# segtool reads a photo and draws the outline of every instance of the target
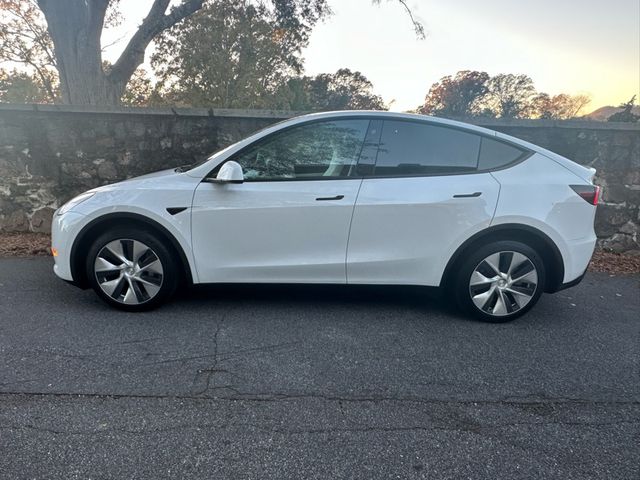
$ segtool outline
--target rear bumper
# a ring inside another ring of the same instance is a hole
[[[562,285],[567,285],[572,286],[576,280],[581,279],[584,275],[590,262],[594,252],[597,239],[594,232],[592,236],[585,238],[567,242],[565,255],[563,255],[564,259],[564,276],[563,281],[559,289],[562,289]]]
[[[556,289],[548,293],[555,293],[575,286],[579,284],[584,278],[586,274],[586,269],[582,274],[573,280],[570,281],[562,284],[557,287]]]

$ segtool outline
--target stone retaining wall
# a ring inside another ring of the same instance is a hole
[[[54,106],[50,105],[16,105],[0,104],[0,231],[48,231],[52,212],[72,196],[90,188],[161,169],[191,163],[263,127],[294,115],[292,112],[239,110]],[[598,171],[598,183],[604,187],[604,200],[598,210],[596,226],[601,246],[616,251],[640,251],[640,125],[589,122],[530,120],[505,121],[474,118],[471,122],[510,134],[547,148],[582,164],[595,167]]]

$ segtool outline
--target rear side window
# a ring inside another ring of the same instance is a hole
[[[472,172],[477,170],[481,137],[471,133],[456,129],[422,123],[402,121],[385,121],[383,127],[374,175],[379,176],[388,176],[444,174]]]
[[[514,162],[524,155],[528,153],[528,151],[510,144],[484,137],[481,142],[479,162],[479,170],[489,170],[503,167]]]

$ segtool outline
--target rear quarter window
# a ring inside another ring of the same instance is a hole
[[[501,168],[513,163],[529,153],[529,151],[511,144],[485,137],[484,136],[481,141],[478,165],[478,170],[489,170]]]

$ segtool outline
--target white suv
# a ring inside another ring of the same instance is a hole
[[[501,133],[453,121],[409,114],[353,111],[305,115],[276,124],[218,152],[197,165],[168,170],[90,190],[62,206],[54,215],[52,242],[56,275],[81,287],[91,286],[108,304],[127,310],[148,310],[169,298],[179,284],[244,282],[251,283],[397,284],[447,287],[461,308],[485,321],[504,322],[523,314],[534,305],[543,292],[554,292],[580,282],[597,243],[593,227],[599,188],[591,183],[595,172],[549,151]]]

